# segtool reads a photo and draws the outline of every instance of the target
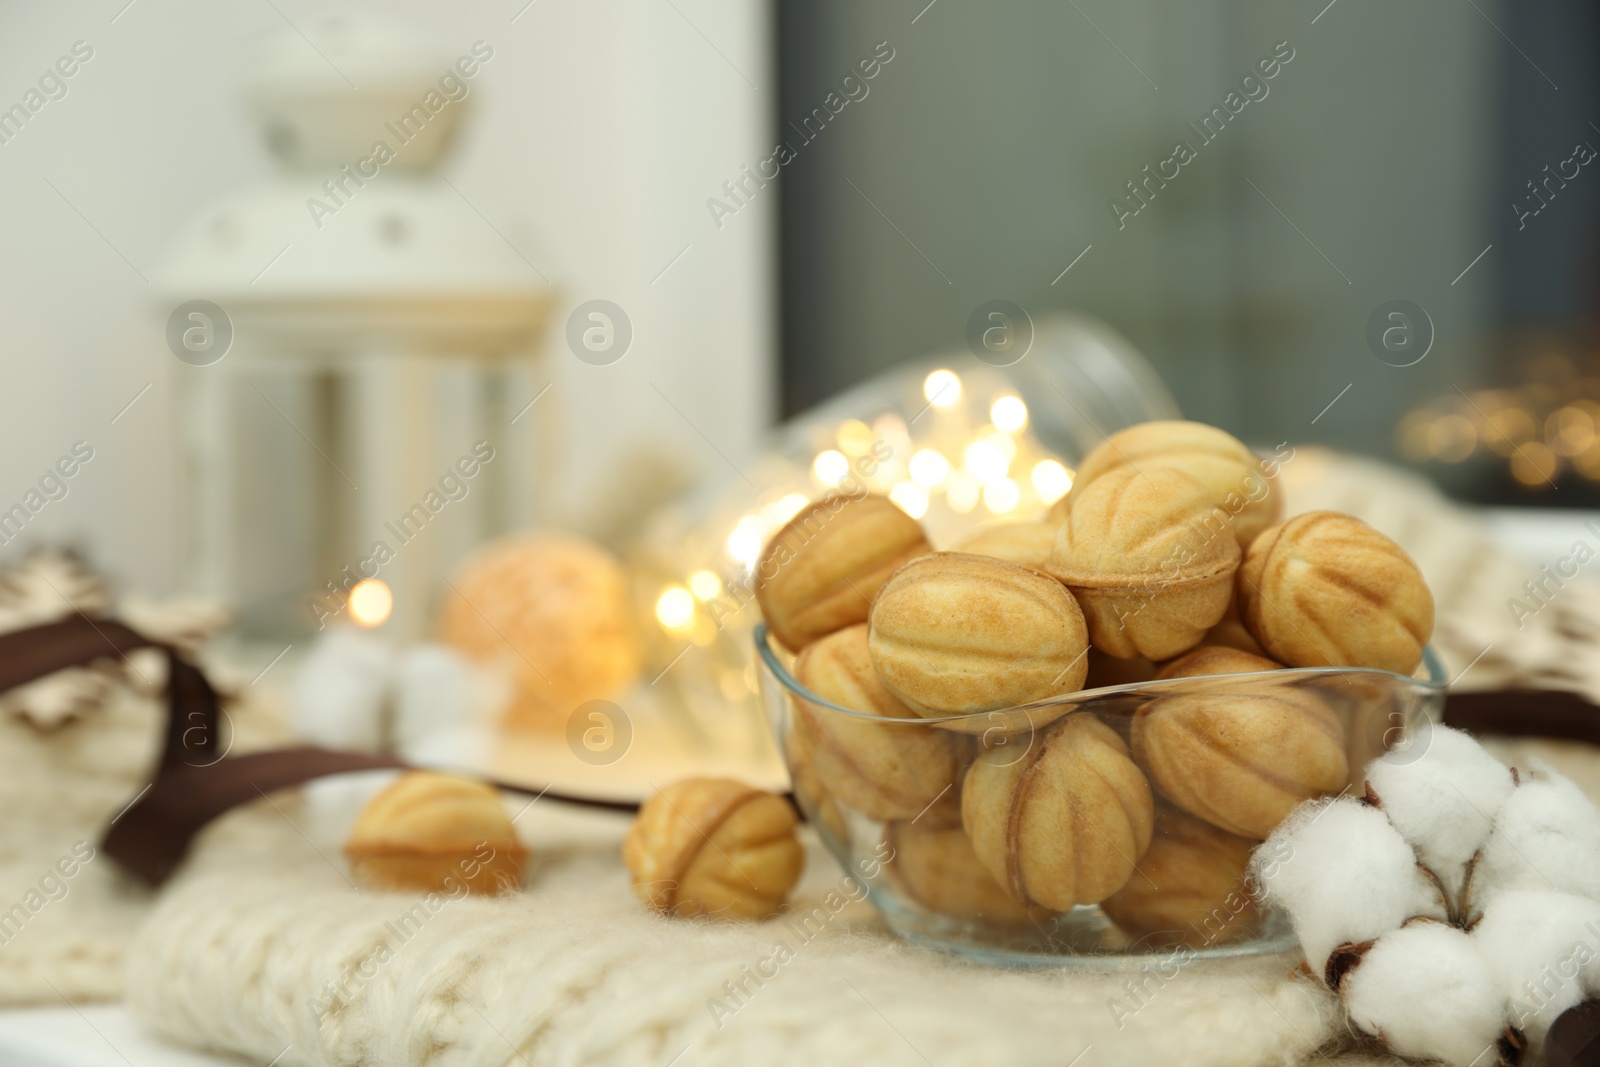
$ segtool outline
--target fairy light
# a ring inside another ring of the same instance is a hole
[[[895,485],[889,492],[889,499],[913,519],[920,519],[926,514],[929,503],[929,496],[924,488],[911,481],[904,481]]]
[[[931,405],[942,410],[947,410],[953,407],[960,401],[962,389],[959,377],[948,369],[941,369],[931,372],[926,378],[924,384],[924,396]]]
[[[722,584],[720,579],[713,571],[701,569],[694,572],[688,577],[688,587],[695,597],[702,601],[710,601],[718,597],[722,591]]]
[[[1541,442],[1531,441],[1521,445],[1511,459],[1510,469],[1513,476],[1519,483],[1529,487],[1545,486],[1553,480],[1559,469],[1559,460],[1553,450]]]
[[[1026,405],[1019,397],[1012,395],[1002,395],[994,401],[990,409],[990,418],[996,427],[1009,434],[1019,432],[1028,422],[1028,411]]]
[[[1042,502],[1048,505],[1054,503],[1070,491],[1074,476],[1063,464],[1053,459],[1044,459],[1035,464],[1031,472],[1031,481]]]
[[[737,523],[727,540],[726,547],[729,555],[748,569],[754,566],[761,552],[763,533],[759,519],[753,516],[746,516]]]
[[[352,619],[361,626],[370,628],[379,626],[389,618],[393,607],[393,593],[384,581],[374,578],[359,581],[351,589],[348,595],[347,605]]]
[[[776,529],[784,525],[809,503],[808,497],[797,492],[788,494],[779,500],[762,509],[762,516],[769,528]]]
[[[1471,456],[1477,446],[1477,429],[1471,421],[1459,414],[1449,414],[1436,419],[1429,430],[1429,446],[1435,457],[1447,463],[1461,462]]]
[[[833,488],[841,483],[849,471],[849,459],[841,452],[831,449],[821,452],[816,456],[812,465],[812,473],[817,482],[825,488]]]
[[[944,455],[934,449],[922,449],[913,454],[908,465],[911,478],[918,485],[926,489],[934,489],[942,485],[951,472],[951,465]]]
[[[1006,475],[1009,465],[1009,460],[992,440],[981,439],[968,445],[963,454],[963,467],[982,484],[987,484]]]
[[[955,512],[961,514],[969,513],[978,505],[982,485],[969,475],[963,472],[958,472],[952,476],[946,495],[948,505]]]
[[[984,485],[982,494],[985,507],[994,514],[1005,514],[1015,510],[1020,500],[1020,488],[1016,482],[1007,477],[1001,477]]]
[[[859,419],[849,419],[841,423],[836,433],[836,438],[839,448],[849,455],[859,455],[868,451],[874,440],[871,429]]]
[[[656,604],[656,616],[661,625],[671,630],[680,630],[691,624],[695,616],[696,610],[694,597],[689,590],[681,586],[674,585],[669,587],[662,592]]]

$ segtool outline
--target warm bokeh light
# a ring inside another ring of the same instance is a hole
[[[1537,441],[1532,441],[1520,445],[1511,458],[1511,472],[1518,482],[1529,487],[1546,486],[1553,481],[1559,469],[1559,459],[1549,447]]]
[[[684,628],[692,623],[696,611],[694,597],[688,589],[677,585],[669,587],[662,592],[656,604],[656,618],[666,628],[676,630]]]
[[[692,573],[688,579],[688,586],[695,597],[703,601],[713,600],[721,594],[722,588],[721,580],[714,572],[707,570],[699,570]]]
[[[1031,481],[1042,502],[1047,505],[1052,504],[1071,490],[1073,474],[1061,463],[1053,459],[1046,459],[1038,462],[1033,468],[1031,474]]]
[[[963,465],[980,483],[985,484],[1005,476],[1009,467],[1009,459],[992,440],[979,440],[968,445],[963,454]]]
[[[863,422],[857,419],[849,419],[840,424],[835,438],[841,450],[850,455],[861,455],[869,450],[874,439],[871,429]]]
[[[1020,488],[1016,482],[1005,476],[985,484],[983,491],[983,500],[987,509],[996,514],[1005,514],[1015,510],[1020,500]]]
[[[841,452],[829,449],[817,454],[812,466],[812,474],[819,484],[826,488],[833,488],[841,483],[849,471],[849,459]]]
[[[926,490],[913,482],[905,481],[897,484],[889,491],[889,499],[913,519],[920,519],[927,513],[929,498]]]
[[[910,476],[918,485],[926,489],[933,489],[942,485],[951,472],[951,463],[939,452],[932,449],[922,449],[913,454],[908,465]]]
[[[954,512],[962,514],[969,513],[977,506],[981,491],[981,485],[971,476],[963,472],[957,472],[951,477],[946,496],[948,505]]]
[[[1436,419],[1430,428],[1428,437],[1430,450],[1435,457],[1447,463],[1461,462],[1471,456],[1477,446],[1477,429],[1471,421],[1459,414],[1448,414]]]
[[[762,509],[762,517],[770,529],[776,530],[784,525],[804,508],[809,502],[809,498],[802,494],[795,492],[787,495]]]
[[[365,627],[377,627],[389,618],[393,607],[393,593],[385,582],[375,578],[360,581],[351,588],[347,602],[351,617],[358,624]]]
[[[948,409],[954,407],[961,399],[961,383],[959,377],[947,369],[939,369],[929,374],[924,383],[924,395],[928,402],[938,409]]]
[[[753,516],[745,516],[738,523],[728,537],[726,544],[728,554],[747,568],[753,567],[759,557],[763,541],[763,535],[760,521]]]
[[[1019,431],[1027,424],[1028,412],[1026,405],[1018,396],[1006,395],[995,399],[990,410],[990,417],[995,426],[1004,432],[1013,433]]]
[[[1488,425],[1483,440],[1491,450],[1502,456],[1513,455],[1516,446],[1533,438],[1537,428],[1533,418],[1528,411],[1520,407],[1504,407],[1490,414],[1487,421]]]
[[[1593,414],[1581,402],[1567,405],[1554,412],[1547,418],[1545,428],[1546,443],[1559,455],[1573,457],[1585,452],[1596,439],[1596,423]]]

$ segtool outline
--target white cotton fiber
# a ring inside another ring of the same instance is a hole
[[[1559,1013],[1600,992],[1600,902],[1573,894],[1544,890],[1514,890],[1494,895],[1471,935],[1511,1004],[1511,1022],[1533,1038],[1540,1040]]]
[[[1515,788],[1510,771],[1464,732],[1441,726],[1432,726],[1418,733],[1404,760],[1380,758],[1367,765],[1366,778],[1383,811],[1400,835],[1417,850],[1417,855],[1455,895],[1461,888],[1466,864],[1489,837],[1495,815]]]
[[[1593,897],[1600,896],[1600,813],[1575,784],[1539,761],[1535,761],[1499,812],[1474,878],[1475,886],[1481,878],[1485,900],[1489,893],[1515,889],[1551,889]]]
[[[328,629],[314,646],[301,669],[292,689],[292,718],[295,734],[303,740],[327,747],[377,753],[384,742],[384,710],[388,695],[393,654],[388,644],[369,633],[341,626]]]
[[[480,708],[480,690],[472,667],[457,653],[441,644],[423,644],[402,653],[395,677],[393,741],[398,754],[407,759],[419,758],[436,749],[439,737],[467,731],[477,719]]]
[[[1496,1063],[1495,1047],[1507,1026],[1507,998],[1469,935],[1444,923],[1421,922],[1384,934],[1342,980],[1340,989],[1350,1020],[1363,1031],[1380,1037],[1391,1051],[1410,1058],[1440,1060],[1455,1067]]]
[[[1437,894],[1417,870],[1415,854],[1380,810],[1352,798],[1302,803],[1253,854],[1251,872],[1264,900],[1287,911],[1311,967],[1321,978],[1330,952],[1341,944],[1372,940],[1418,914],[1440,917],[1445,913]]]

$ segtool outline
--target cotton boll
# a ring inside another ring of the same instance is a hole
[[[1381,757],[1366,767],[1366,779],[1387,818],[1403,838],[1415,848],[1419,859],[1438,876],[1454,896],[1464,880],[1466,864],[1489,837],[1494,817],[1515,787],[1509,768],[1488,754],[1477,742],[1464,732],[1436,725],[1415,737],[1415,747],[1423,749],[1421,756],[1408,762],[1393,762]]]
[[[1471,935],[1511,1004],[1511,1020],[1533,1038],[1541,1038],[1559,1014],[1583,1000],[1600,993],[1600,902],[1577,895],[1547,890],[1513,890],[1495,895]]]
[[[483,689],[474,670],[462,656],[442,645],[424,644],[410,649],[401,656],[395,679],[394,722],[394,742],[399,755],[409,759],[435,751],[438,739],[453,732],[466,731],[480,718],[483,707]]]
[[[1486,901],[1491,893],[1513,889],[1550,889],[1590,896],[1600,895],[1600,813],[1574,783],[1539,761],[1532,761],[1532,768],[1499,811],[1473,882],[1485,891],[1478,898]]]
[[[1415,915],[1444,916],[1437,894],[1418,872],[1415,854],[1381,811],[1351,797],[1301,804],[1253,854],[1251,872],[1264,901],[1287,911],[1311,967],[1321,978],[1329,955],[1340,944],[1365,942],[1394,929]]]
[[[1383,935],[1344,976],[1339,989],[1351,1021],[1363,1031],[1380,1037],[1390,1050],[1404,1057],[1441,1060],[1454,1067],[1497,1063],[1495,1048],[1507,1028],[1507,997],[1471,937],[1458,929],[1438,922],[1419,922]]]
[[[385,642],[366,632],[337,626],[325,632],[308,656],[292,689],[292,718],[295,734],[303,740],[327,747],[375,753],[380,750],[384,737],[383,716],[394,652]]]

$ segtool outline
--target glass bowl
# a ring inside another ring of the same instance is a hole
[[[794,658],[759,625],[755,630],[762,698],[800,808],[843,869],[852,896],[864,892],[892,929],[903,938],[996,965],[1111,964],[1253,955],[1289,951],[1297,944],[1284,916],[1257,910],[1242,879],[1245,860],[1267,830],[1259,824],[1249,838],[1220,830],[1174,805],[1152,782],[1155,810],[1150,847],[1137,857],[1097,830],[1122,858],[1102,865],[1114,881],[1131,866],[1122,887],[1103,901],[1058,912],[1015,903],[983,865],[962,827],[962,770],[918,812],[903,791],[877,789],[873,779],[917,753],[954,748],[957,755],[942,766],[968,767],[974,759],[1003,764],[1022,761],[1079,716],[1094,716],[1128,745],[1137,726],[1149,739],[1151,715],[1206,715],[1225,708],[1237,725],[1284,713],[1314,717],[1333,752],[1322,751],[1320,765],[1337,767],[1340,736],[1347,774],[1330,792],[1363,791],[1363,769],[1372,759],[1413,760],[1425,750],[1427,729],[1441,717],[1447,679],[1431,647],[1414,678],[1376,669],[1308,668],[1147,681],[1101,687],[1014,708],[941,718],[883,718],[850,711],[808,692],[790,673]],[[1187,779],[1212,783],[1189,797],[1187,807],[1221,811],[1269,812],[1248,791],[1289,770],[1291,745],[1284,745],[1247,774],[1213,763],[1215,774]],[[1132,751],[1143,775],[1159,779],[1147,746]],[[1118,747],[1105,729],[1082,724],[1103,744]],[[1205,749],[1183,766],[1212,758]],[[877,755],[861,759],[863,739]],[[1075,802],[1061,795],[1070,820]]]

